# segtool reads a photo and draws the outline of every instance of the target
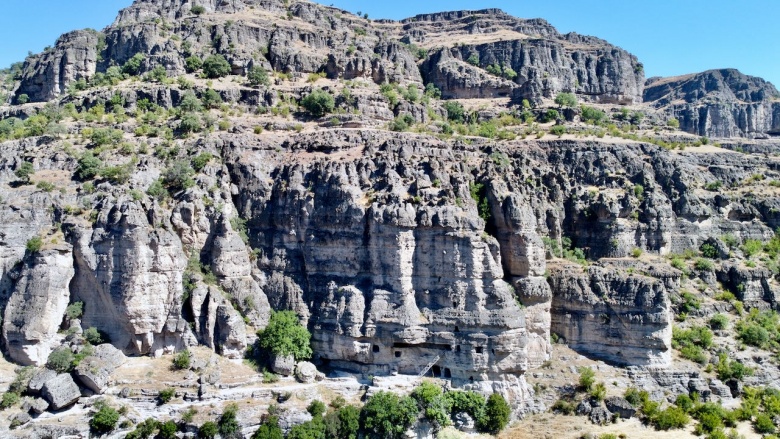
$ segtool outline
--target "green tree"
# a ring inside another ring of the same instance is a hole
[[[22,105],[28,103],[30,100],[28,95],[23,93],[19,95],[18,95],[16,100],[17,102],[17,104]]]
[[[175,439],[178,428],[175,422],[171,420],[167,421],[159,425],[159,439]]]
[[[201,100],[204,106],[209,109],[218,108],[223,101],[221,95],[213,89],[209,88],[203,94]]]
[[[554,101],[556,105],[559,105],[559,107],[566,107],[573,108],[577,106],[577,99],[575,95],[571,93],[562,92],[557,95]]]
[[[14,175],[21,181],[25,183],[29,183],[32,175],[34,175],[35,171],[32,163],[24,161],[14,172]]]
[[[186,91],[182,96],[179,106],[180,109],[185,112],[196,112],[202,110],[202,103],[200,99],[191,91]]]
[[[321,417],[326,411],[326,407],[324,403],[318,400],[313,400],[309,405],[306,410],[311,414],[313,418]]]
[[[76,171],[76,177],[83,181],[91,179],[98,175],[103,165],[102,161],[90,151],[86,151],[78,160],[78,167]]]
[[[194,186],[195,182],[192,178],[194,172],[189,163],[183,160],[179,160],[174,162],[171,166],[164,171],[162,176],[164,185],[169,189],[175,191],[184,190]]]
[[[417,417],[418,411],[418,406],[414,399],[407,397],[402,397],[390,392],[380,391],[373,395],[363,408],[362,413],[362,420],[365,431],[374,437],[384,439],[393,439],[402,437],[405,431],[410,427]]]
[[[353,406],[344,406],[339,408],[336,414],[339,422],[337,431],[338,433],[338,439],[355,439],[358,437],[358,433],[360,426],[360,409]]]
[[[193,168],[196,172],[200,172],[214,157],[212,154],[205,152],[199,154],[192,159],[191,162]]]
[[[254,66],[248,70],[247,74],[247,78],[249,82],[252,86],[257,86],[264,85],[266,86],[270,84],[270,79],[267,72],[263,67],[259,66]]]
[[[444,103],[444,108],[447,112],[448,120],[459,123],[463,123],[465,120],[465,110],[463,106],[459,102],[455,101],[448,101]]]
[[[119,420],[119,414],[116,410],[104,403],[101,403],[98,411],[93,414],[89,422],[90,428],[93,432],[102,435],[114,430]]]
[[[147,74],[146,79],[147,81],[152,82],[163,83],[167,78],[167,70],[162,65],[157,65]]]
[[[173,367],[178,370],[189,369],[191,361],[191,355],[189,350],[185,349],[177,354],[176,355],[173,360]]]
[[[258,331],[258,342],[260,347],[275,355],[282,356],[293,355],[296,361],[304,360],[310,358],[312,351],[310,345],[310,334],[308,330],[301,325],[296,314],[292,311],[272,311],[269,323],[265,329]]]
[[[284,439],[284,436],[278,422],[278,417],[274,416],[270,416],[255,432],[251,438],[254,439]]]
[[[217,423],[219,434],[224,438],[229,438],[238,437],[240,434],[240,426],[237,420],[237,414],[238,408],[236,404],[229,404],[224,410]]]
[[[160,390],[158,393],[158,398],[160,403],[162,404],[166,404],[172,400],[175,395],[175,389],[171,388],[165,388],[167,389]]]
[[[141,69],[141,65],[145,59],[145,54],[137,53],[132,57],[123,65],[122,70],[123,73],[133,76],[138,75]]]
[[[35,236],[31,238],[26,242],[26,249],[28,253],[33,254],[39,252],[43,245],[43,240],[39,236]]]
[[[333,111],[335,107],[335,98],[329,93],[321,89],[317,89],[301,100],[301,105],[315,117],[321,117]]]
[[[202,123],[200,118],[197,114],[191,113],[183,115],[179,123],[179,130],[185,134],[189,133],[198,132],[202,129]]]
[[[185,59],[185,70],[189,73],[195,72],[201,69],[203,65],[203,61],[198,57],[193,55]]]
[[[483,417],[479,421],[480,430],[495,434],[504,429],[510,420],[511,410],[509,405],[502,395],[494,393],[487,400]]]
[[[207,78],[218,78],[226,76],[231,73],[231,66],[225,58],[221,55],[218,54],[209,56],[203,63],[203,71]]]
[[[219,429],[216,423],[211,421],[208,421],[202,424],[198,430],[198,438],[203,439],[214,439],[218,433]]]

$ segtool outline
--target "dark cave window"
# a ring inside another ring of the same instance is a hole
[[[434,365],[431,370],[434,377],[438,377],[441,376],[441,367],[437,365]]]
[[[400,358],[401,356],[401,352],[399,351],[395,351],[395,356],[396,358]]]
[[[373,351],[374,353],[378,353],[380,350],[379,346],[377,345],[373,345]]]
[[[472,383],[474,382],[474,380],[473,376],[470,376],[469,378],[469,382]]]
[[[461,352],[461,347],[462,346],[458,345],[456,347],[456,352]]]
[[[450,378],[452,377],[451,370],[449,368],[445,368],[444,371],[444,378]]]
[[[458,333],[456,332],[460,332],[459,329],[459,327],[457,326],[455,326],[454,331],[454,332]]]
[[[479,346],[477,346],[476,349],[476,353],[480,354],[483,353],[483,347]]]

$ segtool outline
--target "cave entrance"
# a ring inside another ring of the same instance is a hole
[[[432,372],[433,377],[441,377],[441,367],[437,365],[434,365],[431,369],[431,374]]]
[[[452,378],[451,370],[449,368],[445,368],[443,377],[446,378]]]

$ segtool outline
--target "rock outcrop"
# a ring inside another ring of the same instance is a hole
[[[83,359],[75,369],[75,374],[84,386],[98,394],[105,392],[109,383],[112,373],[126,361],[124,354],[110,344],[103,344],[94,348],[94,352],[89,356]]]
[[[73,379],[70,374],[60,374],[46,381],[41,390],[43,398],[49,402],[49,410],[56,411],[65,408],[75,403],[81,395],[80,389]]]
[[[734,69],[721,69],[677,77],[648,79],[644,94],[644,101],[663,111],[669,116],[677,119],[682,130],[703,136],[714,137],[730,137],[763,138],[780,135],[780,92],[770,83],[760,78],[746,75]]]

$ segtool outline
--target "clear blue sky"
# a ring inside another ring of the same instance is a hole
[[[323,4],[333,5],[354,12],[360,11],[369,13],[370,17],[399,19],[426,12],[463,9],[501,8],[515,16],[526,18],[545,18],[563,33],[573,31],[602,38],[635,54],[644,63],[647,76],[670,76],[716,68],[733,67],[752,75],[764,77],[780,88],[780,0],[597,0],[593,1],[571,0],[391,0],[387,1],[325,0]],[[88,27],[100,29],[111,23],[120,9],[131,4],[133,0],[3,0],[3,13],[0,17],[0,67],[23,59],[29,50],[35,53],[52,44],[60,34],[69,30]]]

